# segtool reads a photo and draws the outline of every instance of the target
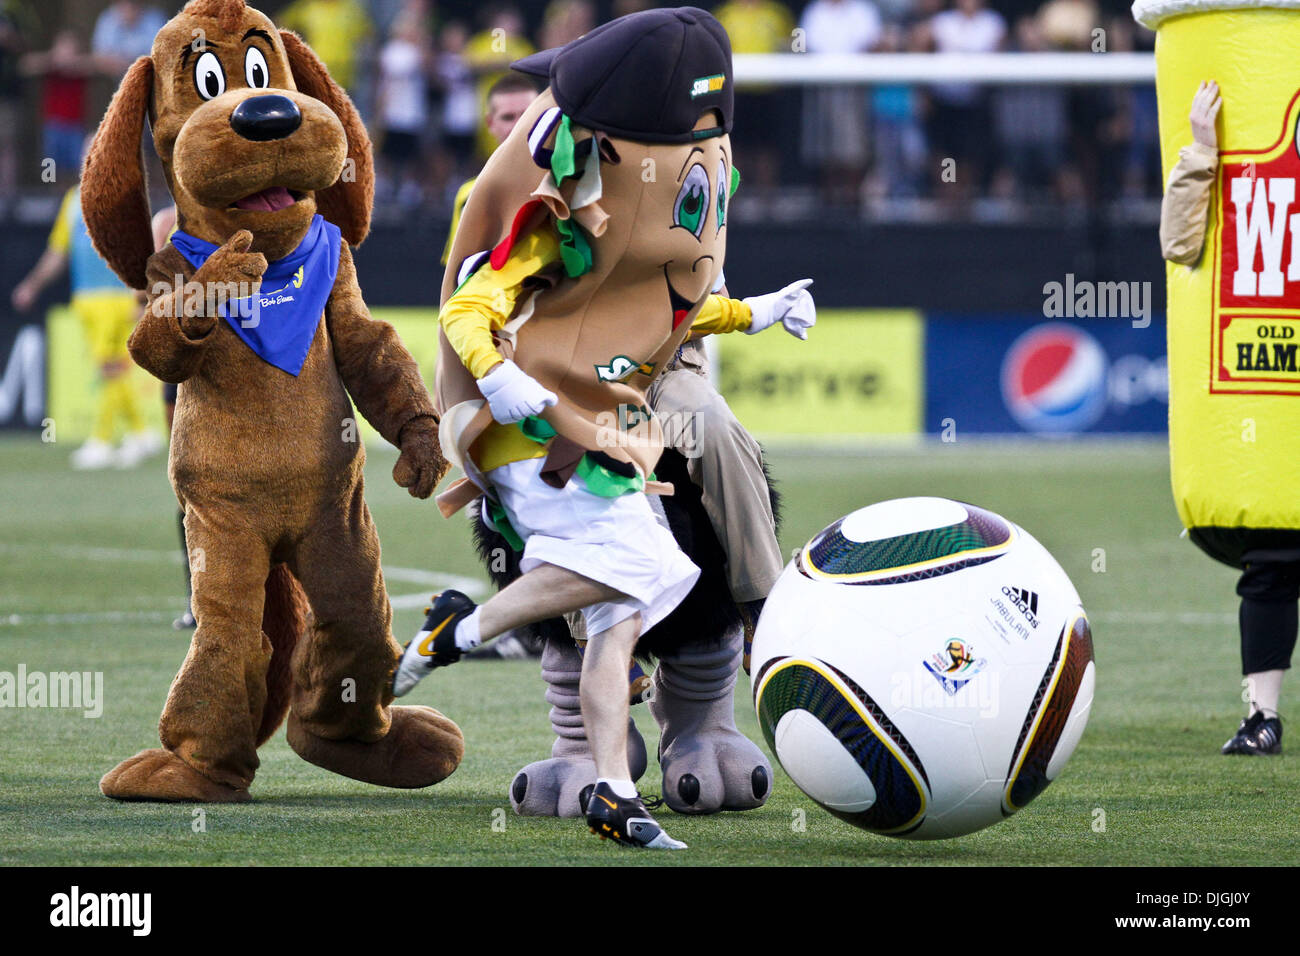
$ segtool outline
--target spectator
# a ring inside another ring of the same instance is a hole
[[[995,90],[992,99],[994,126],[999,155],[992,184],[992,194],[1005,199],[1037,198],[1051,188],[1062,199],[1071,191],[1063,178],[1067,165],[1066,144],[1069,132],[1067,124],[1068,96],[1064,88],[1057,86],[1018,85]],[[1021,52],[1041,52],[1047,49],[1047,41],[1038,16],[1023,16],[1015,24],[1015,48]]]
[[[55,176],[78,176],[84,136],[84,114],[89,78],[93,70],[92,60],[86,55],[79,37],[75,31],[66,29],[58,32],[49,52],[28,54],[22,58],[20,66],[23,75],[44,78],[41,103],[44,159],[52,162]]]
[[[90,46],[100,69],[112,79],[119,78],[138,57],[150,55],[154,37],[166,22],[166,16],[156,7],[147,7],[136,0],[117,0],[101,12],[96,21]]]
[[[886,25],[898,27],[909,33],[908,27],[914,24],[918,17],[918,0],[876,0],[877,11]],[[907,41],[905,40],[896,48],[900,50],[907,49]]]
[[[949,83],[934,85],[931,90],[932,104],[929,120],[929,139],[941,162],[948,159],[955,160],[956,180],[951,184],[957,197],[966,197],[973,188],[982,185],[988,169],[989,159],[987,146],[990,122],[987,90],[972,84]],[[934,49],[944,53],[989,53],[997,51],[1003,45],[1007,26],[1001,15],[984,7],[984,0],[954,0],[953,8],[936,14],[929,22],[928,30]]]
[[[926,152],[926,142],[920,119],[920,98],[915,87],[907,84],[885,83],[873,87],[870,94],[872,133],[875,162],[869,182],[869,192],[873,198],[913,199],[920,195]],[[898,23],[887,23],[882,30],[882,38],[879,48],[882,52],[916,51],[917,33]]]
[[[523,18],[516,7],[509,5],[489,7],[484,18],[484,29],[469,39],[465,47],[464,58],[475,77],[478,102],[476,118],[485,114],[487,95],[493,83],[507,72],[511,62],[535,52],[535,48],[525,35]],[[477,145],[480,160],[486,160],[497,144],[483,126],[478,128]]]
[[[765,86],[738,90],[735,97],[735,124],[731,137],[735,147],[737,167],[743,166],[747,189],[769,190],[776,187],[779,181],[778,138],[772,136],[772,130],[786,125],[788,111],[784,109],[785,99],[780,90]],[[790,53],[792,49],[794,21],[788,8],[776,0],[729,0],[713,12],[730,37],[733,53],[752,54]]]
[[[1123,128],[1117,131],[1117,160],[1120,171],[1119,190],[1124,198],[1139,198],[1145,195],[1159,194],[1161,187],[1161,164],[1156,91],[1153,83],[1117,89],[1122,101]],[[1144,28],[1140,30],[1127,17],[1114,17],[1108,25],[1106,36],[1109,41],[1108,51],[1131,52],[1140,44],[1150,54],[1154,43],[1154,33]]]
[[[420,202],[419,174],[422,149],[422,135],[428,124],[427,86],[431,65],[429,43],[418,15],[403,13],[393,22],[388,40],[380,51],[377,114],[381,136],[379,190],[388,191],[400,202],[408,205]]]
[[[469,34],[464,24],[459,21],[451,21],[444,26],[439,36],[439,48],[436,65],[437,82],[441,101],[441,139],[446,151],[439,165],[448,165],[452,167],[446,179],[462,177],[472,164],[479,118],[473,72],[466,61],[464,53]]]
[[[843,85],[809,89],[804,98],[802,142],[804,164],[819,170],[824,199],[831,205],[857,205],[868,159],[867,116],[866,95],[860,86]],[[801,38],[808,53],[865,53],[876,47],[881,38],[881,20],[874,6],[866,0],[815,0],[805,9],[800,22]]]
[[[591,30],[596,24],[596,12],[590,0],[554,0],[546,7],[539,35],[540,47],[544,49],[562,46],[580,37]]]
[[[733,53],[765,53],[790,52],[792,48],[794,21],[791,13],[787,6],[775,0],[730,0],[715,9],[714,14],[726,30],[731,40]]]
[[[495,82],[488,93],[485,126],[493,141],[498,144],[505,140],[539,92],[532,79],[524,74],[511,72],[504,75]],[[464,182],[457,192],[454,200],[449,232],[441,260],[443,266],[447,264],[463,209],[476,180],[476,176]]]
[[[19,133],[22,121],[22,83],[20,61],[25,45],[23,39],[25,31],[31,28],[24,7],[9,0],[0,0],[0,199],[7,199],[13,195],[17,187],[20,137]]]
[[[332,77],[338,84],[351,93],[356,90],[359,77],[358,68],[365,46],[373,34],[373,26],[360,0],[293,0],[279,16],[280,25],[300,33],[325,64]]]

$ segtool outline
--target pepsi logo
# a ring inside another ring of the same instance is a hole
[[[1003,399],[1010,414],[1025,429],[1036,432],[1069,433],[1086,430],[1101,418],[1107,407],[1109,362],[1105,351],[1093,337],[1078,327],[1063,323],[1050,323],[1035,326],[1018,337],[1009,348],[1002,365],[1001,384]]]

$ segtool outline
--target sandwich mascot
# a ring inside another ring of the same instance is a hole
[[[128,343],[133,360],[161,380],[179,385],[169,464],[171,482],[185,515],[197,626],[188,654],[170,689],[158,728],[163,747],[141,751],[104,775],[99,787],[115,800],[246,802],[258,763],[257,750],[288,716],[288,743],[303,759],[344,776],[387,787],[424,788],[452,774],[464,754],[458,726],[431,707],[392,707],[391,678],[401,650],[393,639],[376,533],[363,497],[363,453],[351,403],[401,453],[392,476],[415,497],[428,497],[447,468],[437,440],[438,417],[413,361],[390,326],[371,319],[358,285],[351,249],[367,236],[373,188],[371,145],[354,107],[304,42],[240,0],[193,0],[158,33],[151,52],[130,67],[96,134],[83,174],[82,199],[88,231],[104,258],[130,287],[147,291],[148,304]],[[139,146],[146,118],[178,212],[177,233],[155,255]]]
[[[734,725],[732,693],[741,656],[739,616],[721,577],[694,567],[669,533],[659,499],[689,480],[684,466],[663,474],[664,429],[647,402],[647,391],[689,337],[735,331],[755,332],[778,323],[802,339],[813,319],[807,280],[769,296],[739,302],[721,294],[728,203],[738,180],[729,143],[733,100],[730,46],[725,32],[710,13],[687,7],[652,10],[615,19],[572,42],[513,64],[549,83],[488,162],[467,202],[453,245],[443,288],[437,394],[443,449],[466,473],[437,498],[445,515],[471,504],[485,525],[518,552],[519,578],[480,608],[454,591],[436,596],[424,629],[407,647],[394,686],[399,694],[486,639],[566,613],[585,642],[585,659],[565,628],[553,629],[542,663],[556,740],[551,757],[526,766],[512,781],[511,802],[522,815],[585,816],[594,832],[636,846],[679,848],[649,817],[630,784],[647,766],[643,744],[628,719],[628,659],[622,660],[621,688],[601,687],[622,699],[620,708],[593,689],[593,657],[618,636],[630,613],[640,615],[630,635],[638,655],[658,657],[651,708],[662,730],[659,756],[667,805],[682,813],[761,807],[771,790],[771,764]],[[529,581],[554,581],[548,591]]]

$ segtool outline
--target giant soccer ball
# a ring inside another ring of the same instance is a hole
[[[857,827],[879,834],[912,839],[948,838],[971,833],[1012,815],[1033,800],[1059,775],[1083,735],[1093,697],[1095,676],[1091,631],[1077,592],[1054,558],[1026,531],[995,513],[943,498],[906,498],[867,506],[831,524],[799,551],[769,595],[754,638],[751,671],[756,712],[769,745],[793,781],[824,809]]]

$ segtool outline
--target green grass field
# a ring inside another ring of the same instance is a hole
[[[169,626],[182,604],[173,501],[161,459],[133,472],[71,473],[67,447],[10,437],[0,441],[0,671],[103,671],[105,710],[97,720],[72,710],[0,709],[0,864],[467,864],[471,865],[1058,864],[1294,864],[1300,857],[1296,759],[1229,759],[1217,752],[1241,715],[1233,574],[1181,539],[1169,492],[1166,450],[1160,443],[980,443],[852,450],[774,449],[769,458],[786,498],[783,545],[788,552],[839,515],[872,501],[918,493],[957,497],[996,510],[1026,527],[1051,550],[1074,580],[1092,619],[1099,671],[1091,723],[1066,773],[1024,812],[984,832],[941,843],[914,843],[867,835],[821,812],[780,770],[768,805],[750,813],[686,819],[661,810],[670,832],[692,846],[680,854],[635,854],[595,841],[578,821],[518,818],[505,797],[514,770],[548,753],[551,739],[536,662],[468,663],[433,676],[411,696],[454,717],[466,733],[467,756],[457,773],[424,792],[386,791],[331,775],[296,758],[280,734],[264,747],[252,804],[207,807],[199,833],[193,805],[118,804],[99,795],[96,780],[119,760],[156,742],[156,720],[189,638]],[[430,588],[460,575],[481,579],[463,520],[443,521],[431,503],[414,502],[388,478],[394,452],[371,450],[367,496],[380,533],[399,642],[414,632]],[[742,676],[736,711],[742,731],[761,741]],[[636,716],[652,754],[658,732],[643,707]],[[658,768],[652,764],[641,789],[659,791]]]

